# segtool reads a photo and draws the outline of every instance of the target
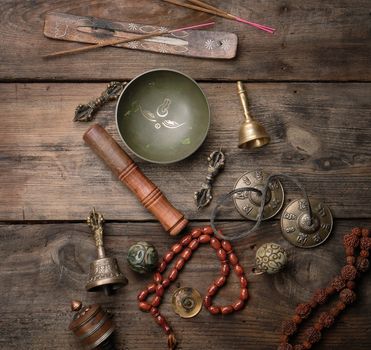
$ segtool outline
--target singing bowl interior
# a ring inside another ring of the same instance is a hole
[[[207,99],[195,81],[180,72],[169,70],[156,70],[147,72],[132,80],[124,89],[117,104],[116,117],[118,130],[124,142],[136,155],[145,160],[156,163],[172,163],[184,159],[197,150],[204,140],[209,129],[210,115]]]

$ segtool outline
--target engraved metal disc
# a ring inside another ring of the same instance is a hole
[[[202,307],[202,298],[200,293],[196,289],[188,287],[178,288],[173,294],[172,299],[172,306],[174,310],[180,317],[185,318],[191,318],[197,315],[200,311]]]
[[[281,228],[284,238],[297,247],[306,248],[311,248],[324,243],[331,233],[333,225],[333,218],[331,212],[328,207],[318,200],[314,199],[310,200],[312,212],[312,222],[310,222],[307,210],[308,202],[304,199],[299,199],[293,201],[286,206],[281,217]]]
[[[255,192],[247,191],[241,193],[237,193],[233,198],[235,206],[239,213],[247,219],[257,221],[259,210],[261,203],[261,195]],[[284,191],[281,183],[278,179],[274,179],[269,182],[269,188],[267,192],[266,197],[262,220],[266,220],[275,216],[279,212],[283,205],[284,201]],[[233,189],[237,189],[245,187],[253,187],[261,191],[262,191],[266,183],[269,174],[259,170],[244,173],[237,181]]]

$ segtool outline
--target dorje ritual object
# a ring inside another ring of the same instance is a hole
[[[146,242],[139,242],[132,245],[129,249],[127,259],[129,266],[133,271],[143,274],[150,272],[156,269],[159,260],[158,253],[156,249],[153,245]]]
[[[371,248],[371,239],[369,236],[369,230],[365,228],[353,228],[351,233],[345,235],[343,240],[346,258],[346,264],[341,270],[340,274],[331,281],[328,286],[322,289],[317,289],[308,303],[302,303],[297,306],[295,310],[295,315],[289,320],[283,322],[282,327],[282,333],[278,350],[303,350],[312,348],[314,344],[320,341],[322,335],[321,332],[326,328],[330,328],[334,323],[337,317],[345,308],[356,300],[356,294],[354,291],[356,287],[356,281],[369,267],[369,251]],[[313,313],[316,308],[329,302],[329,298],[334,295],[338,295],[338,300],[334,306],[328,310],[321,313],[313,326],[307,328],[305,332],[304,342],[294,345],[290,343],[290,337],[299,331],[301,323]],[[355,250],[359,248],[359,255],[355,256]]]
[[[75,301],[77,300],[71,302],[71,310],[75,312],[72,320],[68,328],[74,333],[85,349],[89,350],[93,349],[100,350],[115,350],[113,339],[113,333],[115,329],[114,325],[111,319],[113,317],[102,309],[101,305],[95,304],[87,307],[83,307],[81,301]]]
[[[94,238],[98,254],[98,258],[91,263],[88,281],[86,286],[86,290],[91,292],[103,290],[106,295],[110,295],[118,289],[126,285],[128,281],[125,276],[121,273],[116,259],[106,257],[103,242],[103,227],[104,219],[102,215],[93,209],[87,219],[87,223],[94,235]]]
[[[268,174],[261,170],[255,170],[244,173],[235,184],[234,189],[239,189],[246,186],[258,189],[260,192],[245,191],[236,193],[233,197],[234,204],[238,212],[247,219],[257,221],[259,212],[261,205],[262,196],[261,193],[267,182]],[[262,220],[266,220],[275,216],[281,209],[284,203],[284,191],[281,183],[278,179],[269,181],[262,218]]]
[[[139,42],[145,39],[163,36],[163,35],[177,33],[200,28],[204,28],[215,24],[215,22],[207,22],[209,23],[204,23],[175,29],[171,30],[165,30],[160,28],[159,30],[154,32],[136,36],[135,38],[115,39],[106,40],[95,44],[74,49],[60,51],[42,56],[42,57],[47,58],[61,56],[69,54],[73,54],[78,53],[89,51],[109,46],[113,46],[119,44],[134,42]]]
[[[87,16],[77,16],[65,13],[51,12],[46,15],[44,27],[44,35],[49,38],[77,42],[95,44],[111,42],[110,45],[121,48],[154,52],[159,53],[213,59],[231,59],[236,56],[238,41],[237,35],[233,33],[199,30],[183,30],[165,34],[170,29],[165,27],[161,26],[128,22],[115,21]],[[130,40],[130,42],[117,44],[117,41]],[[147,39],[143,39],[143,35],[148,35]]]
[[[221,314],[226,315],[242,309],[245,305],[248,298],[247,281],[243,268],[239,263],[238,258],[234,252],[229,241],[221,241],[217,238],[213,236],[213,231],[211,227],[205,227],[201,229],[193,229],[190,233],[185,235],[178,243],[174,244],[168,252],[164,256],[153,278],[155,283],[150,284],[138,294],[139,307],[142,311],[151,313],[157,323],[164,331],[168,336],[168,347],[172,350],[176,348],[176,339],[172,330],[164,317],[160,313],[159,308],[166,289],[176,280],[179,273],[186,263],[191,257],[194,251],[198,248],[200,244],[209,243],[212,248],[216,251],[216,254],[221,263],[220,277],[214,280],[209,287],[203,301],[204,305],[212,315]],[[222,306],[212,304],[212,299],[226,282],[232,267],[239,280],[240,284],[240,292],[239,297],[233,304]],[[176,261],[174,266],[166,278],[163,274],[167,267],[178,253],[180,256]],[[147,302],[148,296],[154,294],[153,298]]]
[[[279,245],[274,243],[265,243],[257,249],[256,253],[254,273],[257,274],[264,273],[273,274],[278,272],[283,269],[286,265],[288,259],[286,250]]]
[[[238,147],[245,149],[250,149],[262,147],[270,142],[270,137],[263,126],[251,117],[248,108],[248,104],[247,95],[242,82],[238,80],[237,84],[238,92],[240,98],[244,113],[245,120],[240,127],[239,132],[239,143]]]
[[[173,294],[172,299],[172,305],[174,312],[183,318],[190,318],[194,317],[201,311],[202,305],[202,297],[200,293],[196,289],[188,287],[178,288]]]
[[[208,158],[208,173],[206,177],[206,181],[202,183],[200,190],[194,193],[194,198],[198,209],[207,206],[211,202],[212,198],[212,184],[215,178],[224,167],[225,161],[225,156],[221,150],[212,152]]]
[[[109,166],[112,171],[119,179],[123,183],[134,193],[143,205],[146,208],[156,217],[167,232],[171,235],[177,235],[186,227],[188,223],[183,214],[173,207],[160,190],[145,176],[134,162],[108,133],[104,128],[97,124],[89,128],[85,133],[83,137],[85,141],[100,158]]]
[[[244,237],[253,232],[259,227],[261,222],[268,192],[271,183],[279,178],[283,178],[292,182],[301,190],[303,198],[297,201],[287,204],[290,210],[292,203],[299,208],[297,213],[286,212],[286,208],[281,218],[281,229],[285,238],[290,238],[289,242],[301,247],[313,247],[312,242],[316,242],[316,245],[323,243],[328,236],[332,229],[332,217],[331,213],[327,207],[317,201],[310,202],[304,187],[296,178],[285,174],[272,174],[267,177],[264,187],[261,189],[254,187],[243,187],[235,189],[218,199],[215,207],[212,212],[210,219],[210,223],[215,235],[221,239],[230,240],[237,240]],[[224,205],[233,198],[242,196],[247,197],[247,192],[255,192],[257,196],[261,196],[261,204],[256,218],[257,220],[254,226],[247,231],[242,232],[238,234],[225,236],[216,228],[215,221],[217,214]],[[314,204],[313,209],[310,203]]]
[[[308,203],[305,199],[298,199],[291,202],[285,207],[281,216],[281,230],[284,238],[297,247],[306,248],[310,248],[315,247],[323,243],[329,236],[332,230],[333,224],[333,220],[331,212],[329,208],[317,199],[311,199],[310,204],[312,217],[309,217],[307,209]]]
[[[94,114],[105,104],[110,101],[116,100],[122,92],[124,87],[127,84],[124,82],[110,82],[107,86],[107,88],[102,92],[101,96],[93,100],[86,104],[81,104],[76,107],[75,114],[73,121],[86,122],[91,122],[94,118]]]
[[[203,12],[211,14],[228,19],[234,20],[239,22],[244,23],[271,34],[275,33],[275,29],[270,27],[252,22],[244,19],[232,14],[228,13],[228,12],[198,0],[188,0],[189,3],[185,2],[181,2],[176,0],[163,0],[164,1],[176,5]]]

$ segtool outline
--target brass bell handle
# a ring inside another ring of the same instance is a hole
[[[105,255],[103,244],[103,228],[104,220],[103,215],[95,211],[95,207],[90,213],[87,219],[87,223],[91,230],[94,235],[95,244],[98,249],[98,257],[102,259]]]
[[[237,88],[241,103],[243,108],[244,114],[246,121],[252,120],[248,110],[248,105],[247,94],[242,82],[243,81],[238,81],[237,84]]]

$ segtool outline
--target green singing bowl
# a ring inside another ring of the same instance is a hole
[[[116,109],[116,120],[118,131],[123,141],[130,150],[139,157],[149,162],[167,164],[185,159],[197,150],[206,138],[210,122],[210,111],[206,97],[196,82],[189,77],[175,70],[159,69],[146,72],[136,77],[126,85],[119,98]]]

